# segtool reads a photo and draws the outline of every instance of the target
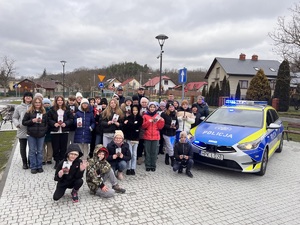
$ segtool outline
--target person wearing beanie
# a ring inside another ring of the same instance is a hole
[[[132,98],[130,97],[126,97],[124,103],[122,103],[120,107],[123,112],[125,116],[129,116],[131,112],[131,107],[133,103]]]
[[[86,175],[86,181],[89,188],[91,194],[96,195],[100,197],[107,198],[113,197],[117,193],[125,193],[126,190],[120,187],[118,183],[117,179],[112,168],[110,164],[106,159],[108,158],[109,154],[108,150],[100,144],[96,145],[93,153],[93,157],[88,161],[88,165]],[[108,179],[112,185],[112,188],[108,188],[110,187],[104,184]]]
[[[68,111],[69,109],[73,116],[74,118],[75,114],[78,110],[78,105],[76,100],[76,96],[74,95],[70,95],[69,94],[68,99],[66,104]],[[73,124],[70,127],[69,133],[68,136],[68,142],[66,143],[70,144],[74,143],[74,138],[76,127],[73,122]]]
[[[139,105],[140,107],[139,99],[138,95],[133,95],[132,97],[133,105]]]
[[[52,146],[50,130],[48,128],[44,141],[43,158],[43,165],[48,164],[52,164],[53,150]],[[51,107],[51,103],[50,99],[46,98],[44,98],[42,102],[43,102],[43,105],[47,113],[49,111]]]
[[[160,137],[159,129],[160,131],[164,126],[165,122],[163,118],[158,114],[156,110],[156,106],[154,102],[150,102],[148,105],[147,114],[146,112],[143,116],[143,122],[142,127],[145,131],[143,136],[144,140],[145,152],[145,163],[146,171],[153,171],[153,173],[156,169],[156,165],[158,150],[158,144]]]
[[[187,100],[183,100],[181,103],[181,105],[177,111],[177,115],[179,126],[179,127],[176,132],[176,141],[177,143],[180,139],[179,136],[181,132],[181,131],[185,131],[188,134],[191,128],[191,126],[194,122],[195,124],[195,117],[192,112],[191,114],[191,109],[189,108],[189,104]]]
[[[54,180],[57,181],[56,189],[53,195],[53,200],[57,201],[64,196],[66,189],[72,189],[71,194],[73,203],[78,202],[78,192],[83,184],[83,175],[85,170],[87,166],[87,161],[79,159],[83,156],[83,154],[78,144],[70,144],[68,147],[63,160],[58,163],[55,173]]]
[[[198,107],[196,103],[194,103],[193,105],[192,103],[192,107],[191,110],[195,118],[195,122],[192,124],[191,125],[191,129],[195,127],[200,124],[201,120],[200,119],[201,115],[198,111]]]
[[[136,166],[137,162],[137,149],[139,142],[139,136],[143,120],[142,116],[139,113],[139,109],[140,109],[138,105],[133,105],[131,108],[131,112],[129,116],[125,117],[124,122],[123,129],[126,141],[128,143],[130,152],[131,152],[131,159],[127,164],[127,168],[126,175],[135,175]]]
[[[31,105],[32,100],[34,95],[30,92],[25,92],[23,95],[23,99],[22,97],[23,102],[15,108],[12,118],[12,121],[14,125],[17,129],[17,138],[19,139],[20,147],[20,153],[22,161],[22,168],[24,169],[28,169],[29,167],[29,163],[26,151],[27,145],[27,127],[22,125],[22,121],[25,114]]]
[[[44,98],[42,94],[40,93],[35,93],[34,97],[40,97],[42,100]]]
[[[78,143],[83,152],[83,159],[86,160],[89,154],[89,144],[91,143],[92,139],[92,132],[95,128],[95,121],[93,111],[94,110],[90,107],[88,99],[84,98],[83,98],[79,107],[78,106],[78,110],[75,114],[74,119],[74,123],[76,127],[74,138],[74,143]]]
[[[169,162],[169,158],[171,159],[171,165],[173,168],[174,162],[174,151],[173,147],[175,143],[176,130],[177,130],[179,126],[174,105],[171,101],[166,104],[166,111],[161,114],[161,116],[165,121],[164,128],[163,126],[162,132],[165,144],[165,148],[166,152],[165,157],[165,164],[168,165],[170,164]]]
[[[79,106],[83,97],[81,93],[79,92],[77,92],[75,96],[76,97],[76,101],[78,105]]]
[[[43,146],[46,133],[48,130],[48,117],[42,103],[42,99],[39,97],[33,97],[32,104],[27,111],[23,117],[22,124],[27,127],[27,137],[29,148],[29,153],[28,155],[30,163],[31,173],[34,174],[43,172],[42,164],[43,162]]]
[[[127,166],[127,162],[131,160],[131,152],[130,152],[128,143],[124,142],[124,135],[122,131],[120,130],[115,130],[115,133],[113,139],[107,146],[107,147],[109,154],[107,160],[111,165],[114,171],[117,171],[117,177],[119,180],[123,180],[123,172],[126,168]]]
[[[55,161],[54,170],[57,166],[59,162],[60,161],[64,158],[66,150],[67,150],[68,142],[68,137],[69,131],[70,131],[74,121],[74,117],[72,112],[67,107],[63,96],[59,94],[55,99],[53,103],[53,107],[48,111],[48,115],[50,131],[53,151],[53,157]]]

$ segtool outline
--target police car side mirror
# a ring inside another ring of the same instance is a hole
[[[279,124],[271,123],[268,127],[267,125],[267,129],[279,129],[281,126]]]

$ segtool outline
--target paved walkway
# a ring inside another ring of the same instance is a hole
[[[156,172],[145,172],[144,165],[138,166],[137,176],[127,176],[124,181],[120,182],[121,186],[127,189],[126,194],[119,194],[111,199],[103,199],[89,194],[86,182],[79,193],[80,199],[78,203],[72,203],[69,190],[59,202],[52,201],[52,195],[55,188],[55,183],[53,179],[54,171],[51,165],[44,166],[45,172],[40,174],[32,175],[29,170],[22,170],[18,143],[12,155],[5,175],[0,186],[0,195],[3,188],[0,200],[0,225],[11,224],[49,224],[53,225],[90,224],[161,224],[219,224],[223,225],[230,224],[282,224],[295,225],[300,223],[300,152],[299,143],[291,142],[284,142],[284,151],[270,159],[268,166],[267,173],[262,177],[250,174],[244,174],[201,165],[193,169],[194,179],[189,178],[184,174],[178,174],[171,171],[171,167],[164,165],[162,154],[158,160],[158,168]]]

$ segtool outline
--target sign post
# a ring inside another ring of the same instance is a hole
[[[183,84],[182,85],[182,101],[184,98],[184,86],[187,80],[187,69],[184,67],[183,69],[179,69],[178,78],[179,83]]]

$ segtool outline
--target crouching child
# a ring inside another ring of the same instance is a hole
[[[94,150],[93,158],[89,159],[88,164],[86,176],[86,181],[90,190],[90,193],[104,198],[108,198],[113,197],[115,193],[125,193],[126,190],[120,187],[118,183],[117,179],[111,166],[106,159],[109,154],[108,150],[100,144],[97,144]],[[112,188],[109,188],[104,182],[108,179],[112,185]]]
[[[179,142],[175,144],[174,151],[175,162],[173,167],[173,171],[175,172],[178,171],[178,173],[182,173],[184,168],[186,168],[186,173],[188,177],[192,178],[193,176],[191,172],[191,169],[194,163],[193,158],[193,153],[192,149],[191,144],[187,142],[187,134],[185,131],[181,131],[179,138],[180,136]]]
[[[65,156],[65,159],[59,162],[56,169],[55,174],[54,180],[57,181],[56,189],[52,198],[56,201],[63,197],[65,193],[66,189],[72,189],[71,194],[73,202],[78,202],[78,192],[80,188],[83,184],[83,179],[82,179],[85,168],[86,170],[87,163],[85,160],[83,161],[79,158],[83,156],[83,154],[78,144],[72,144],[68,146]]]

